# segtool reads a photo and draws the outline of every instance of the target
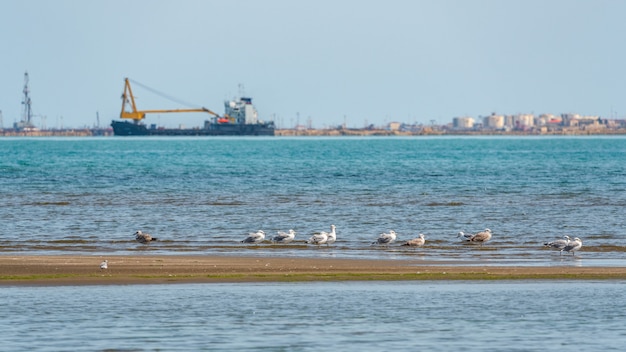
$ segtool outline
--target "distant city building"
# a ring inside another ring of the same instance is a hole
[[[484,128],[491,129],[500,130],[504,128],[505,124],[504,125],[505,119],[503,115],[497,115],[494,113],[491,115],[483,118],[483,122]]]
[[[515,116],[513,115],[505,115],[504,118],[504,124],[506,129],[509,130],[515,127]]]
[[[388,125],[388,129],[392,131],[397,131],[401,129],[402,123],[400,122],[390,122]]]
[[[562,123],[562,119],[552,114],[542,114],[536,118],[535,123],[535,124],[539,126],[552,125],[552,126],[559,125]]]
[[[534,126],[534,115],[530,114],[519,114],[514,116],[514,125],[516,129],[525,130],[530,128]]]
[[[561,114],[562,122],[563,126],[569,127],[573,127],[578,126],[579,116],[578,114],[572,114],[569,113],[565,114]]]
[[[455,117],[453,120],[453,128],[456,129],[470,129],[474,128],[475,121],[474,118],[470,117]]]

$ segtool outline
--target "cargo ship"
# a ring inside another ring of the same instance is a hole
[[[137,110],[129,79],[125,78],[125,90],[122,96],[123,101],[120,118],[133,121],[112,121],[111,126],[116,136],[274,136],[275,126],[273,121],[266,122],[258,120],[258,112],[252,103],[252,99],[248,97],[243,97],[225,102],[225,115],[220,115],[204,107],[195,109],[147,110]],[[155,124],[147,125],[142,121],[148,113],[185,113],[187,112],[207,113],[212,116],[204,122],[203,127],[191,128],[167,128],[159,127]],[[127,110],[130,105],[130,111]]]

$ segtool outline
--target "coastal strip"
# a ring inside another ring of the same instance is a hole
[[[105,256],[61,255],[48,256],[12,255],[0,255],[0,286],[31,285],[113,285],[136,284],[197,283],[344,281],[415,280],[626,280],[626,267],[515,266],[479,266],[474,263],[448,263],[402,260],[366,260],[270,257],[186,256]],[[105,258],[108,262],[108,269],[100,269],[100,264]]]

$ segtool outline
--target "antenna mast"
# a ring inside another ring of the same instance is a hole
[[[239,98],[244,97],[245,97],[245,89],[243,84],[239,82],[238,87]]]
[[[31,99],[29,95],[29,89],[28,85],[29,81],[29,77],[28,72],[25,72],[24,77],[24,87],[23,91],[24,95],[24,100],[21,102],[24,106],[22,120],[24,123],[24,127],[31,128],[29,127],[34,127],[32,123],[32,116],[31,103],[32,105]]]

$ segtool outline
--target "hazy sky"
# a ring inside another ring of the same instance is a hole
[[[42,127],[78,127],[95,125],[98,111],[101,127],[119,118],[125,76],[178,99],[222,113],[224,100],[238,95],[242,84],[245,94],[252,97],[262,119],[274,119],[280,128],[311,122],[314,128],[346,123],[350,127],[363,127],[366,123],[380,125],[393,121],[412,123],[447,123],[457,116],[482,116],[495,112],[503,114],[526,113],[576,113],[626,119],[626,59],[624,41],[626,33],[626,0],[479,0],[386,1],[196,0],[107,0],[71,1],[49,0],[0,0],[0,104],[4,128],[21,119],[24,72],[28,70],[35,125]],[[139,109],[187,108],[133,85]],[[149,115],[147,123],[196,125],[207,117],[203,114],[185,114],[181,116]]]

